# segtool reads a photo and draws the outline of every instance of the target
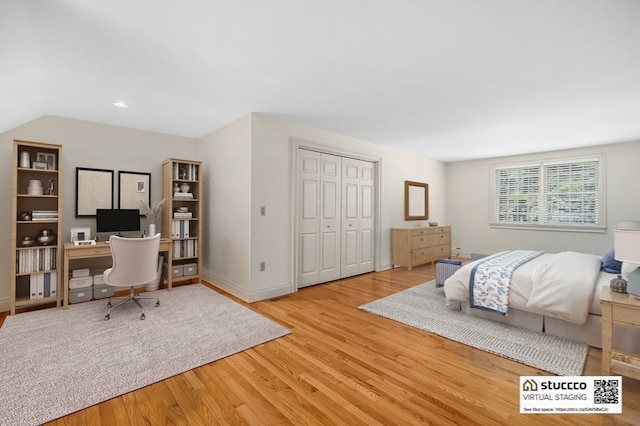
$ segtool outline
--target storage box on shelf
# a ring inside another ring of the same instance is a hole
[[[201,184],[202,174],[202,163],[198,161],[175,159],[171,158],[163,161],[163,198],[167,200],[164,207],[162,227],[162,236],[170,239],[172,244],[170,256],[167,260],[166,271],[171,281],[175,278],[182,280],[199,280],[200,276],[201,202],[202,188]]]
[[[60,307],[61,295],[59,289],[61,273],[61,227],[62,198],[61,189],[62,173],[59,166],[62,162],[62,145],[26,141],[14,140],[13,164],[11,256],[11,315],[15,314],[17,308],[53,303]]]

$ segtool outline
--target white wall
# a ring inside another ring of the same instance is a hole
[[[235,140],[236,150],[245,149],[250,152],[250,231],[250,252],[233,251],[232,258],[226,253],[227,262],[244,267],[248,259],[250,272],[248,282],[244,276],[232,279],[228,266],[215,259],[216,254],[225,251],[225,244],[237,237],[235,228],[212,222],[209,258],[203,260],[204,276],[231,293],[248,301],[253,301],[289,293],[292,288],[292,274],[294,261],[292,227],[293,214],[292,197],[292,179],[295,162],[292,156],[292,137],[336,149],[381,158],[381,251],[379,255],[378,269],[390,268],[390,228],[398,226],[416,226],[425,222],[404,222],[404,179],[430,183],[430,216],[442,223],[446,222],[445,207],[445,163],[419,157],[370,143],[274,118],[267,115],[253,113],[251,117],[251,143],[250,150],[245,144],[247,132],[243,117],[241,125],[228,126],[199,141],[199,153],[203,161],[213,165],[223,163],[228,170],[242,170],[240,180],[245,183],[247,157],[232,150],[225,154],[208,146]],[[231,198],[223,203],[211,202],[211,216],[216,218],[225,204],[241,203],[242,208],[238,213],[244,219],[246,206],[244,198],[246,193],[240,187],[237,192],[230,192],[226,195]],[[266,262],[266,271],[259,272],[259,262]],[[260,209],[263,205],[266,209],[266,216],[260,216]],[[216,277],[224,280],[216,282]]]
[[[203,161],[203,215],[202,272],[204,278],[244,300],[248,300],[251,290],[250,255],[251,233],[251,128],[251,115],[247,115],[206,136],[198,141],[198,159]]]
[[[65,242],[69,241],[70,228],[79,226],[90,227],[95,234],[95,218],[75,218],[75,167],[83,167],[114,170],[114,206],[118,205],[117,181],[119,171],[151,172],[151,203],[161,200],[161,187],[162,183],[161,162],[170,157],[191,159],[196,157],[196,141],[192,139],[93,123],[51,116],[45,116],[15,128],[0,135],[0,179],[6,191],[5,202],[0,204],[0,311],[9,310],[10,294],[11,207],[10,195],[12,178],[13,139],[17,139],[58,144],[62,144],[62,182],[63,208],[62,221],[63,233],[61,237]],[[143,217],[142,225],[147,226]]]
[[[533,249],[554,252],[570,250],[601,255],[613,242],[613,230],[617,222],[624,220],[640,220],[640,141],[605,145],[587,148],[558,151],[545,153],[449,163],[446,167],[447,215],[449,222],[452,226],[452,248],[459,247],[464,255],[474,252],[489,253],[512,249]],[[507,229],[494,229],[489,227],[491,201],[490,196],[490,168],[492,164],[523,162],[533,160],[588,155],[602,153],[606,156],[606,176],[605,180],[607,233],[591,233],[552,231],[542,231]]]

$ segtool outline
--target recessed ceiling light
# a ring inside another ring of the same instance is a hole
[[[122,101],[114,101],[113,100],[112,105],[118,108],[130,108],[130,105]]]

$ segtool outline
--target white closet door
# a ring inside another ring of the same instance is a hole
[[[369,272],[374,270],[374,189],[373,164],[369,162],[347,158],[342,158],[342,199],[341,274],[342,278]]]
[[[300,221],[298,246],[299,272],[298,287],[303,287],[340,278],[340,189],[341,157],[304,150],[299,150],[298,155],[299,176],[301,177],[299,189],[299,204],[298,208]]]
[[[375,205],[374,164],[370,162],[360,161],[360,211],[359,234],[360,248],[359,273],[364,273],[374,271],[375,247],[375,232],[374,228],[375,216]]]

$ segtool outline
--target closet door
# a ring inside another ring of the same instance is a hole
[[[342,201],[341,242],[341,274],[342,278],[369,272],[374,270],[374,173],[373,163],[349,158],[342,158]]]
[[[340,189],[341,158],[337,156],[299,149],[298,154],[299,179],[298,206],[299,219],[298,254],[299,288],[340,278]]]

